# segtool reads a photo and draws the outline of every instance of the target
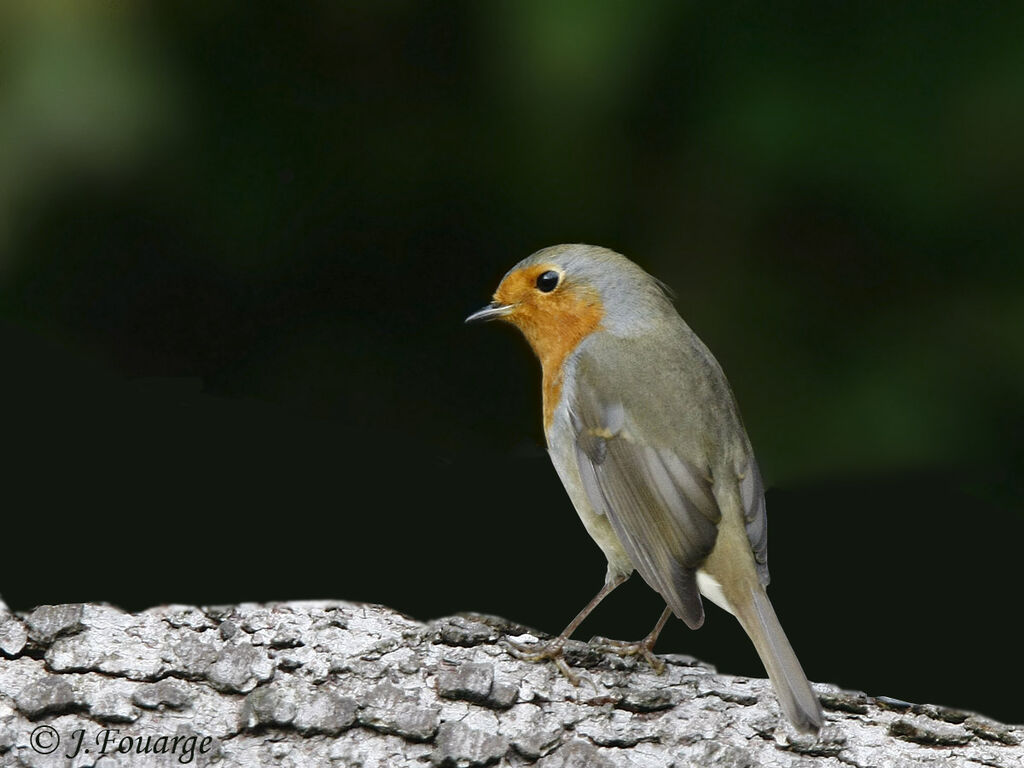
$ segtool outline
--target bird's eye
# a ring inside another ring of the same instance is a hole
[[[560,277],[557,271],[550,270],[543,273],[537,277],[536,284],[539,291],[546,293],[552,291],[557,287]]]

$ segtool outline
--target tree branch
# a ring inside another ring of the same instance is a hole
[[[43,606],[24,616],[0,610],[0,761],[3,765],[92,766],[104,753],[124,765],[313,766],[530,766],[561,768],[724,766],[923,766],[970,765],[1017,768],[1024,764],[1024,726],[1007,726],[980,716],[935,705],[911,705],[817,684],[828,721],[818,740],[797,734],[784,722],[767,681],[727,676],[688,656],[665,655],[666,671],[659,677],[641,660],[604,653],[595,645],[569,642],[569,662],[583,673],[584,683],[575,688],[549,663],[528,663],[512,656],[502,641],[505,636],[528,640],[529,629],[491,616],[461,615],[423,624],[381,606],[334,602],[204,607],[165,606],[132,615],[104,605]]]

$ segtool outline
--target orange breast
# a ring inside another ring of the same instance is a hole
[[[566,359],[589,334],[599,329],[603,315],[603,308],[596,292],[575,288],[551,296],[532,304],[521,306],[511,319],[521,329],[540,360],[542,367],[543,413],[545,433],[550,429],[555,409],[561,395],[563,380],[563,366]]]

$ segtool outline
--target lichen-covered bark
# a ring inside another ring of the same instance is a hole
[[[132,615],[104,605],[44,606],[24,616],[0,610],[0,765],[81,767],[94,765],[157,766],[187,765],[399,768],[403,766],[537,766],[541,768],[732,766],[924,767],[933,766],[1024,767],[1024,728],[937,706],[899,703],[819,685],[828,723],[818,739],[797,735],[783,720],[767,682],[717,674],[710,666],[685,656],[663,656],[667,670],[660,676],[636,658],[621,658],[584,643],[569,643],[569,657],[585,679],[575,688],[551,664],[523,662],[509,653],[502,638],[529,639],[526,628],[493,618],[466,614],[423,624],[380,606],[333,602],[207,607],[166,606]]]

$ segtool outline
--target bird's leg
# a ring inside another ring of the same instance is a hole
[[[570,671],[563,655],[564,644],[580,625],[605,597],[629,577],[621,576],[605,582],[602,588],[559,635],[548,642],[528,645],[505,639],[505,643],[513,650],[518,658],[528,661],[534,661],[553,660],[561,672],[575,685],[579,685],[579,677]]]
[[[653,648],[671,613],[671,609],[667,605],[655,626],[645,638],[636,642],[626,642],[601,638],[601,644],[604,649],[621,656],[641,655],[660,676],[664,670],[664,663],[654,655]]]

